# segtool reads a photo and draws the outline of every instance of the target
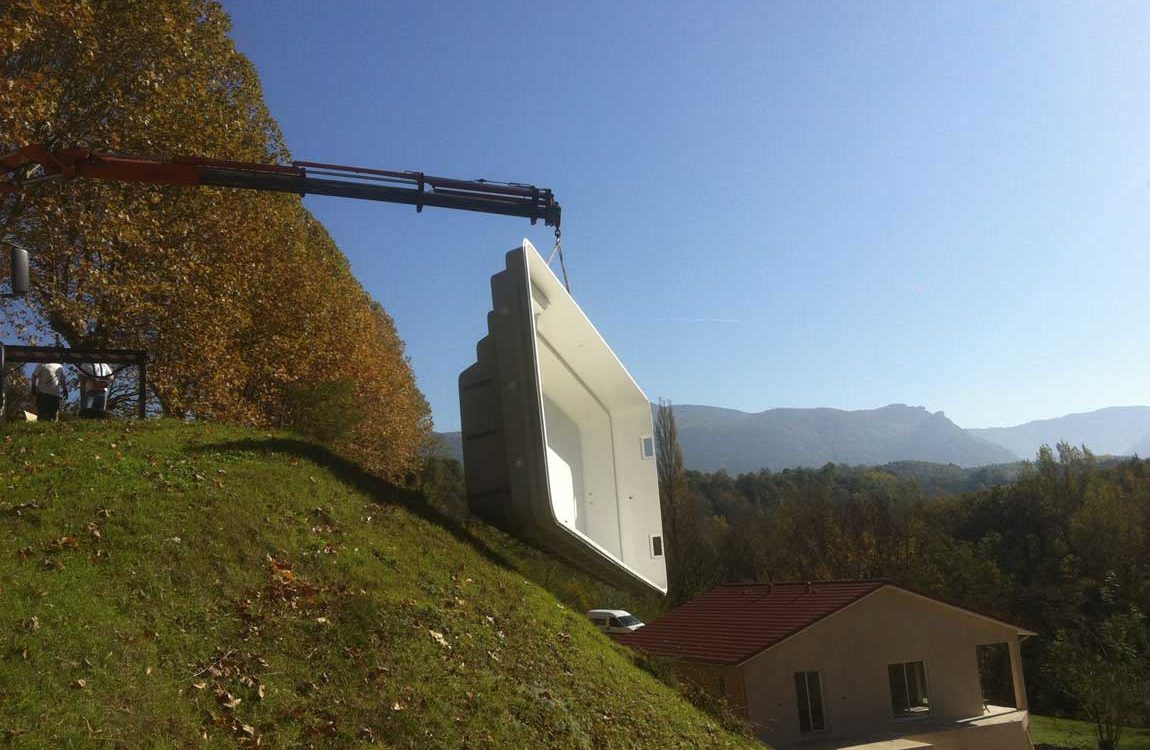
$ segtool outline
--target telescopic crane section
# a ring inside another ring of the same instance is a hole
[[[413,205],[419,211],[429,206],[521,217],[559,228],[562,211],[551,190],[523,184],[460,180],[426,175],[419,172],[379,170],[310,162],[293,162],[291,166],[217,160],[191,157],[161,158],[143,156],[100,154],[77,148],[50,149],[42,145],[30,145],[0,157],[0,194],[19,191],[25,186],[44,181],[85,177],[113,181],[174,185],[200,185],[313,195],[325,195]]]

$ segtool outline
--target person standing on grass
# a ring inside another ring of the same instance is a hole
[[[81,416],[91,417],[101,415],[106,411],[109,391],[114,375],[113,371],[110,365],[103,363],[84,363],[77,366],[80,374],[80,404]]]
[[[31,388],[36,400],[37,418],[42,421],[57,421],[62,401],[67,399],[68,393],[64,370],[62,365],[57,363],[42,363],[36,367],[31,382]]]

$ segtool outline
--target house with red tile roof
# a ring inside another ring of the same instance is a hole
[[[721,585],[638,630],[615,639],[650,656],[670,659],[678,674],[728,701],[757,727],[762,739],[777,748],[908,750],[912,748],[1031,750],[1026,694],[1019,649],[1021,641],[1034,632],[880,580]]]

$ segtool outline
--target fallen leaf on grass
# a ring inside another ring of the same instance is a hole
[[[220,704],[229,709],[234,709],[242,703],[242,699],[232,695],[226,691],[220,690],[217,695]]]
[[[72,684],[73,689],[85,689],[87,686],[87,681],[82,678],[75,680]]]
[[[434,630],[428,630],[430,636],[440,645],[445,648],[451,649],[450,644],[442,633]]]
[[[66,536],[55,539],[44,545],[44,551],[57,551],[65,549],[77,549],[79,545],[78,538],[74,535],[66,535]]]

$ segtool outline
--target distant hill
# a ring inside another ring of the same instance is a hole
[[[1015,462],[1019,457],[1007,449],[974,436],[951,422],[942,412],[929,412],[925,408],[896,404],[872,410],[847,411],[827,408],[801,409],[774,409],[758,413],[692,405],[674,406],[686,467],[704,472],[722,469],[734,474],[767,468],[774,471],[792,467],[817,467],[830,462],[853,465],[879,465],[899,461],[919,461],[968,467]]]
[[[457,432],[440,433],[436,432],[432,434],[433,444],[429,452],[430,454],[445,457],[452,458],[462,463],[463,461],[461,432]]]
[[[819,467],[829,462],[853,465],[875,465],[908,475],[940,490],[965,491],[1013,480],[1018,468],[993,466],[1033,459],[1041,444],[1055,445],[1063,439],[1075,445],[1084,444],[1098,455],[1150,455],[1150,406],[1116,407],[1002,428],[961,429],[940,412],[929,413],[925,408],[896,404],[873,410],[847,411],[826,408],[774,409],[757,413],[698,405],[678,405],[674,407],[687,468],[700,471],[725,470],[732,474],[797,467]],[[434,433],[435,453],[463,461],[460,432]],[[986,466],[997,470],[977,477],[962,469]]]
[[[1034,421],[1012,427],[969,429],[969,433],[1006,448],[1024,458],[1033,458],[1042,444],[1053,446],[1063,440],[1075,445],[1085,445],[1096,454],[1150,456],[1150,406],[1105,407],[1091,412],[1072,414],[1061,417]]]
[[[766,467],[774,471],[796,467],[819,467],[829,462],[856,465],[878,465],[901,461],[920,461],[969,467],[1015,462],[1019,457],[1002,447],[973,436],[952,423],[942,412],[929,413],[925,408],[895,405],[872,410],[848,411],[825,408],[803,409],[775,409],[754,414],[730,409],[692,405],[674,406],[686,468],[701,471],[725,470],[733,474],[757,471]],[[440,454],[462,460],[460,433],[436,433],[437,450]]]

